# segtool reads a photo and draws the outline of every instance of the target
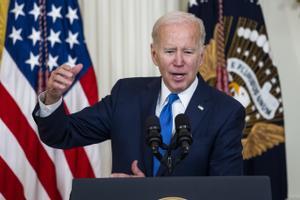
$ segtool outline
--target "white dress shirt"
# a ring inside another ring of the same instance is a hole
[[[179,99],[176,100],[172,105],[172,115],[173,119],[172,134],[176,133],[175,132],[175,117],[179,114],[184,113],[191,99],[191,98],[195,91],[197,87],[198,83],[198,78],[196,77],[195,79],[189,87],[183,91],[179,93],[178,94]],[[171,92],[167,87],[164,82],[162,79],[161,84],[161,91],[159,95],[156,107],[155,115],[159,118],[161,112],[163,108],[167,103],[167,98]]]
[[[42,92],[38,97],[38,100],[40,108],[36,113],[37,116],[42,117],[47,117],[53,113],[60,105],[62,102],[62,98],[61,98],[56,102],[52,104],[48,105],[46,105],[43,103],[45,99],[45,92],[47,91]]]

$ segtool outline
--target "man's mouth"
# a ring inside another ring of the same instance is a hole
[[[175,81],[180,81],[184,79],[185,74],[183,73],[171,73],[172,76]]]

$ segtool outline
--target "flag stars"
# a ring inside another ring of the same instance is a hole
[[[252,61],[254,62],[258,59],[257,58],[254,54],[252,57]]]
[[[68,56],[68,60],[66,64],[70,66],[70,67],[74,67],[76,64],[77,60],[76,56],[75,58],[72,58],[69,54]]]
[[[33,70],[35,66],[39,66],[39,62],[38,59],[39,61],[39,56],[37,55],[36,57],[31,51],[30,53],[30,58],[28,60],[27,59],[25,63],[30,65],[31,69],[32,70]]]
[[[259,0],[249,0],[250,3],[259,5]]]
[[[15,27],[13,27],[12,32],[9,36],[11,39],[12,37],[13,43],[14,45],[18,39],[19,40],[22,41],[23,40],[21,36],[22,28],[21,28],[17,30],[16,31]]]
[[[237,53],[241,54],[239,53],[241,53],[241,48],[239,46],[237,49]]]
[[[250,4],[251,3],[259,5],[259,0],[250,0]]]
[[[66,16],[69,20],[71,25],[72,25],[75,19],[79,19],[77,13],[77,9],[75,9],[73,10],[69,5],[68,10],[68,12]]]
[[[281,91],[279,87],[278,86],[275,90],[278,95]]]
[[[52,71],[54,67],[57,67],[58,66],[57,62],[58,58],[58,56],[54,57],[50,54],[49,53],[49,58],[47,64],[49,68],[49,71]]]
[[[60,12],[62,8],[63,7],[56,7],[53,5],[52,4],[52,8],[51,13],[50,11],[47,15],[51,17],[52,17],[53,24],[54,23],[55,23],[57,18],[62,18],[62,16]]]
[[[32,29],[32,34],[27,37],[32,40],[33,46],[35,46],[36,42],[40,40],[41,40],[40,33],[40,31],[38,31],[33,28]]]
[[[16,1],[15,4],[14,10],[13,8],[10,12],[14,13],[15,15],[15,20],[17,20],[20,15],[23,16],[25,16],[25,13],[23,11],[24,4],[19,5]]]
[[[70,31],[69,30],[68,35],[69,35],[67,39],[66,40],[67,43],[69,43],[71,50],[75,44],[79,44],[79,42],[77,38],[78,36],[78,32],[74,34]]]
[[[55,33],[52,28],[50,31],[50,36],[48,36],[48,40],[50,41],[51,45],[52,48],[55,44],[56,43],[61,43],[61,39],[60,41],[59,36],[61,32],[59,31]]]
[[[34,20],[37,21],[40,14],[40,9],[36,3],[34,3],[34,8],[28,13],[34,16]]]
[[[196,0],[189,0],[189,7],[191,7],[195,5],[196,6],[198,6],[198,4]]]

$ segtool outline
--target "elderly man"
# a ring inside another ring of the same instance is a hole
[[[77,113],[70,115],[65,114],[62,103],[62,97],[74,81],[76,75],[83,66],[79,64],[72,68],[66,65],[58,67],[50,76],[46,91],[39,96],[39,103],[34,110],[33,115],[38,127],[41,140],[50,146],[57,148],[68,148],[98,143],[111,138],[112,150],[112,175],[118,177],[129,176],[161,176],[166,174],[166,167],[158,162],[153,156],[151,150],[146,143],[145,121],[150,116],[156,115],[160,120],[164,143],[169,144],[175,131],[173,122],[176,115],[184,113],[189,117],[193,142],[185,159],[181,161],[170,175],[175,176],[238,175],[242,175],[242,151],[241,138],[244,125],[244,109],[242,105],[232,98],[207,85],[197,71],[203,59],[205,31],[202,21],[190,14],[182,12],[172,12],[161,17],[154,25],[152,35],[151,53],[154,64],[159,68],[162,77],[142,77],[123,79],[119,80],[112,89],[111,94],[103,98],[100,102]],[[169,128],[164,126],[164,116],[167,109],[171,118]]]

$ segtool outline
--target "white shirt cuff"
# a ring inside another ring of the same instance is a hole
[[[54,104],[46,105],[43,103],[45,99],[45,92],[47,91],[42,92],[38,97],[38,100],[40,108],[36,113],[37,116],[42,117],[47,117],[53,113],[60,105],[62,102],[62,98],[61,98],[56,102]]]

